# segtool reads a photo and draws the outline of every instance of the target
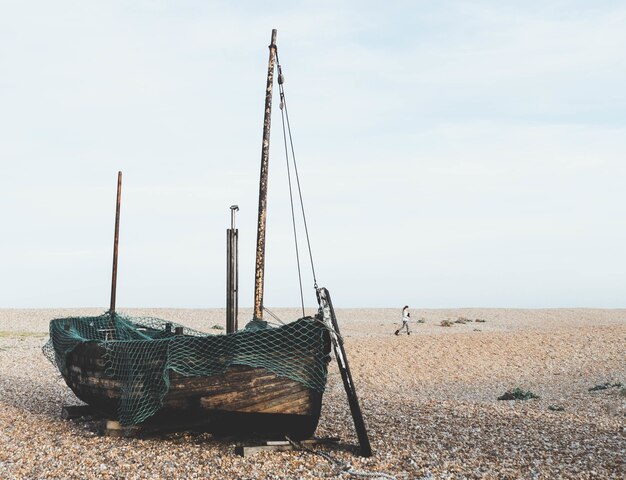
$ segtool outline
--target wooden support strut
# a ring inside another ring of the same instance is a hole
[[[357,435],[359,441],[360,449],[359,454],[364,457],[368,457],[372,456],[372,451],[364,421],[349,366],[346,354],[340,334],[338,324],[328,289],[322,287],[318,289],[318,300],[323,313],[325,323],[330,330],[333,347],[347,396]]]
[[[85,417],[102,418],[102,414],[90,405],[66,405],[62,407],[61,414],[61,418],[69,420]]]
[[[236,454],[243,457],[248,457],[257,453],[267,451],[291,451],[297,449],[292,442],[286,441],[266,441],[263,445],[243,446],[238,446],[234,449]],[[327,437],[325,438],[315,438],[303,440],[297,443],[300,445],[307,446],[335,444],[339,441],[339,437]]]

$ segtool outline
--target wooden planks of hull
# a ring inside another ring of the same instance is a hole
[[[210,432],[237,435],[253,434],[269,438],[281,438],[286,435],[302,439],[312,436],[318,423],[321,407],[322,393],[309,388],[291,379],[279,376],[262,368],[234,365],[223,374],[200,377],[186,377],[173,371],[169,372],[170,387],[164,399],[162,408],[144,423],[149,425],[179,423],[183,425],[194,425]],[[78,346],[68,357],[66,382],[78,398],[112,418],[115,418],[121,397],[123,382],[107,376],[105,372],[104,348],[95,343],[86,343]]]

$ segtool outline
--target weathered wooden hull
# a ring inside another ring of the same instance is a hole
[[[319,420],[322,398],[322,393],[293,380],[279,376],[263,368],[256,368],[240,365],[232,365],[223,374],[198,377],[183,376],[173,371],[168,371],[170,386],[162,401],[162,407],[144,423],[148,425],[165,425],[200,428],[209,432],[233,435],[254,435],[266,438],[282,438],[286,435],[299,439],[307,438],[313,435]],[[96,342],[86,342],[78,345],[67,355],[65,381],[78,398],[112,419],[116,418],[121,399],[123,382],[107,375],[105,371],[105,348]]]

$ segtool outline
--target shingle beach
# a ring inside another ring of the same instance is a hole
[[[413,479],[549,479],[626,478],[626,310],[572,309],[531,310],[499,309],[412,310],[413,319],[412,335],[392,335],[399,326],[400,309],[338,309],[338,318],[375,456],[365,459],[355,455],[356,436],[336,363],[332,362],[317,436],[341,438],[336,446],[313,447],[335,460],[308,451],[266,452],[244,458],[234,455],[235,441],[216,439],[205,433],[178,433],[147,439],[100,437],[96,421],[60,419],[61,406],[81,404],[41,352],[50,319],[79,314],[100,314],[104,309],[62,310],[0,310],[0,479],[54,479],[227,478],[239,479],[374,478],[374,474]],[[206,331],[224,323],[224,310],[118,309],[125,314],[156,316]],[[501,401],[496,398],[515,387],[539,395],[536,399]],[[283,320],[295,319],[297,310],[275,309]],[[240,326],[252,315],[247,309],[240,309]],[[447,319],[451,326],[440,326]]]

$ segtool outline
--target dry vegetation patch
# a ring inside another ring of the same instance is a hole
[[[537,399],[541,397],[530,391],[526,391],[520,388],[515,388],[511,390],[507,390],[504,394],[497,398],[497,400],[505,401],[512,400],[524,400]]]

